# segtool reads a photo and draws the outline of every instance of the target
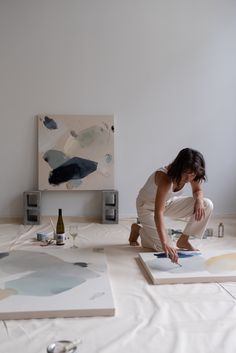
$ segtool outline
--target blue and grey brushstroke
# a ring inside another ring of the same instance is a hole
[[[0,254],[0,260],[5,257],[9,256],[9,253],[7,252],[3,252],[1,253]]]
[[[105,156],[105,160],[107,164],[111,163],[113,158],[112,159],[112,155],[110,154],[106,154]]]
[[[47,116],[45,116],[44,119],[43,123],[45,127],[51,130],[54,130],[58,128],[56,121],[54,119],[50,118]]]
[[[71,130],[70,133],[73,138],[76,139],[80,146],[83,149],[95,144],[98,146],[103,145],[103,144],[108,142],[109,140],[110,131],[109,131],[107,126],[105,124],[105,128],[101,126],[98,126],[94,125],[96,126],[91,126],[82,130],[78,132],[74,131],[76,130]]]
[[[58,185],[73,179],[83,179],[83,178],[97,170],[97,167],[98,163],[94,161],[77,157],[73,157],[58,167],[54,169],[50,172],[49,178],[48,180],[50,184],[54,185]]]
[[[183,252],[177,252],[179,258],[187,258],[195,256],[197,256],[201,255],[201,252],[193,252],[189,253]],[[166,253],[162,252],[160,253],[154,253],[154,257],[155,256],[158,258],[165,258],[167,257]]]
[[[70,159],[66,154],[61,151],[57,150],[49,150],[43,155],[43,159],[49,164],[52,169],[54,169],[58,167]]]

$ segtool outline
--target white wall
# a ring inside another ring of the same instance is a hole
[[[154,169],[171,161],[180,149],[187,146],[198,149],[205,155],[209,182],[204,185],[205,193],[214,201],[216,214],[236,213],[236,160],[235,156],[236,146],[236,1],[232,0],[42,0],[0,0],[0,117],[1,121],[0,138],[0,217],[17,216],[22,215],[22,192],[37,186],[37,153],[36,142],[37,136],[35,115],[39,113],[56,114],[116,114],[116,187],[120,193],[120,216],[126,217],[135,215],[135,200],[138,189]],[[43,195],[43,215],[56,215],[58,207],[63,207],[65,215],[96,216],[100,214],[100,192],[48,192]]]

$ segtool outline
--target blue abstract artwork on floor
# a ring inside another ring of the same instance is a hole
[[[21,250],[17,250],[9,253],[0,253],[0,263],[1,271],[6,275],[10,276],[14,275],[15,279],[7,279],[5,282],[5,288],[10,288],[14,291],[14,295],[48,296],[55,295],[71,289],[83,283],[89,279],[99,277],[99,274],[88,268],[88,264],[84,262],[80,262],[70,263],[50,254],[39,252],[33,252]]]

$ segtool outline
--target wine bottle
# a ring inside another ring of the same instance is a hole
[[[62,214],[62,209],[59,209],[58,212],[58,217],[56,227],[56,245],[64,245],[65,243],[65,229]]]

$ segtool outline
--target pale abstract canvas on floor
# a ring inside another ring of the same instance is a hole
[[[113,298],[107,270],[106,258],[103,249],[85,249],[81,250],[69,248],[62,249],[55,246],[36,250],[23,249],[0,253],[0,319],[17,319],[38,318],[67,317],[113,315],[115,310]]]
[[[100,115],[41,115],[38,118],[38,186],[39,190],[93,190],[114,189],[114,116]]]
[[[223,250],[219,251],[209,251],[205,253],[202,253],[198,251],[194,252],[183,251],[179,252],[179,259],[178,264],[172,263],[169,258],[168,259],[164,253],[140,253],[139,257],[152,282],[155,284],[189,283],[208,282],[219,282],[236,281],[236,252]]]

